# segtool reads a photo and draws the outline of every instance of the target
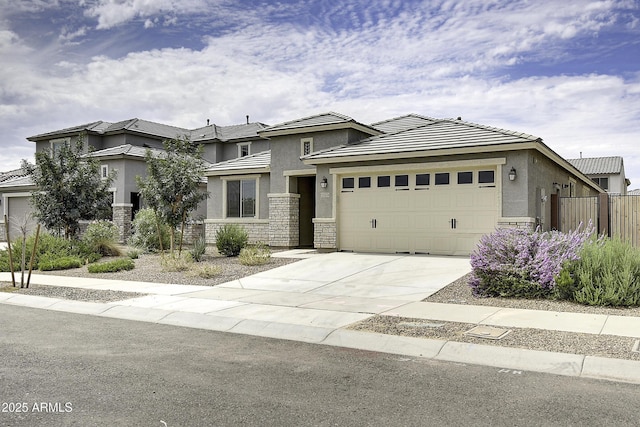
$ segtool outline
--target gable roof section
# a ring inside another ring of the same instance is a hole
[[[259,132],[259,135],[264,137],[294,134],[351,128],[361,131],[370,135],[376,135],[382,132],[370,126],[361,123],[348,116],[333,112],[328,112],[298,119],[282,123],[268,127]]]
[[[208,168],[204,175],[209,176],[217,176],[251,173],[266,173],[270,172],[270,167],[271,157],[270,150],[221,162],[214,164]]]
[[[19,176],[12,176],[5,180],[0,182],[0,188],[24,187],[30,187],[35,185],[32,179],[31,175],[23,175]]]
[[[249,140],[262,139],[257,133],[268,126],[259,122],[245,124],[225,126],[219,126],[214,124],[207,126],[195,129],[191,131],[191,140],[194,142],[200,142],[210,140],[217,140],[222,142],[235,141],[244,141]]]
[[[112,124],[108,128],[104,130],[104,134],[119,133],[117,132],[128,131],[153,136],[160,137],[164,139],[169,139],[179,137],[185,135],[189,136],[191,132],[187,129],[139,119],[135,118],[133,119],[127,120]]]
[[[89,123],[71,127],[59,130],[36,135],[27,138],[27,140],[32,141],[36,141],[44,139],[48,139],[52,137],[57,137],[76,136],[83,132],[97,132],[101,133],[105,128],[111,125],[111,123],[99,121]]]
[[[457,120],[441,119],[412,128],[393,133],[370,137],[357,143],[343,145],[325,150],[312,153],[301,158],[308,164],[325,163],[383,158],[401,158],[412,157],[417,154],[422,155],[431,155],[431,152],[444,150],[465,149],[515,144],[542,142],[541,138],[531,135]]]
[[[371,126],[379,130],[384,133],[394,133],[406,130],[427,124],[431,124],[439,120],[437,119],[414,114],[409,114],[407,115],[398,117],[374,123]]]
[[[586,175],[619,174],[623,172],[623,158],[618,156],[612,156],[610,157],[584,158],[574,159],[568,159],[566,160],[579,170]]]
[[[160,149],[154,148],[149,148],[141,146],[136,146],[129,144],[122,145],[105,149],[94,151],[88,154],[91,157],[105,158],[114,157],[126,157],[145,158],[147,149],[151,150],[154,154],[158,155],[164,153],[165,151]]]

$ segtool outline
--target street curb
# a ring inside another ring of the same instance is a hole
[[[516,370],[524,370],[543,373],[640,384],[640,361],[608,358],[506,347],[391,335],[338,328],[336,329],[238,318],[196,313],[171,311],[157,309],[65,300],[44,297],[13,294],[10,298],[0,299],[1,304],[128,320],[256,336],[386,353],[433,360]]]

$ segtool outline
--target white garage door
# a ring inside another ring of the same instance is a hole
[[[495,169],[475,169],[415,172],[386,174],[364,174],[344,175],[340,177],[341,186],[338,203],[339,248],[345,250],[393,253],[397,252],[457,255],[469,255],[482,235],[493,231],[497,225],[498,207]]]

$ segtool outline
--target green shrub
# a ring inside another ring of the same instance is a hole
[[[640,306],[640,250],[617,238],[599,242],[591,242],[584,246],[580,253],[580,259],[566,264],[558,277],[556,295],[559,299],[568,299],[582,304],[604,306]]]
[[[38,266],[39,270],[44,271],[64,270],[73,268],[77,268],[81,267],[83,263],[81,259],[77,257],[72,256],[52,257],[45,256],[39,261]]]
[[[105,262],[93,264],[88,266],[89,273],[101,273],[116,272],[124,270],[132,270],[135,266],[134,261],[130,258],[120,258]]]
[[[265,244],[259,243],[260,244],[253,245],[243,248],[240,252],[239,257],[239,261],[242,265],[253,266],[258,265],[262,265],[266,264],[270,262],[271,255],[271,251]]]
[[[216,247],[220,253],[226,256],[238,256],[243,248],[246,246],[248,239],[248,235],[246,231],[243,227],[233,224],[227,224],[217,231],[216,236]]]
[[[70,257],[80,259],[81,261],[94,262],[102,256],[92,251],[86,243],[80,240],[69,240],[44,232],[39,235],[38,246],[34,258],[34,269],[38,269],[42,270],[40,264],[44,262],[44,268],[49,269],[54,259]],[[11,243],[12,249],[12,255],[15,271],[19,271],[22,253],[22,238],[19,238]],[[35,235],[27,236],[25,260],[29,264],[35,241]],[[2,250],[0,253],[0,271],[10,271],[9,266],[8,251]]]
[[[118,228],[113,222],[102,220],[90,223],[83,235],[81,241],[86,244],[90,251],[105,256],[121,256],[122,252],[117,243],[119,236],[119,232]]]
[[[183,253],[182,256],[176,256],[168,255],[162,256],[161,261],[162,270],[166,272],[179,272],[186,271],[190,269],[193,263],[193,259],[189,253]]]
[[[138,259],[140,255],[140,251],[135,249],[130,249],[132,250],[127,251],[127,256],[131,259]]]
[[[195,262],[200,262],[202,259],[206,251],[206,241],[204,237],[200,236],[194,241],[193,246],[190,252],[192,257]]]
[[[132,223],[133,234],[129,240],[130,245],[140,248],[145,251],[152,252],[156,252],[160,250],[160,240],[158,236],[158,224],[159,224],[160,233],[163,249],[168,249],[170,245],[170,237],[169,226],[161,221],[158,223],[156,216],[152,209],[146,208],[138,211]]]
[[[202,265],[188,271],[187,275],[191,277],[198,277],[206,279],[212,278],[220,274],[223,270],[221,266],[217,265]]]

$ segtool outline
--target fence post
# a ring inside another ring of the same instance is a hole
[[[598,195],[599,215],[599,233],[610,237],[609,222],[609,216],[610,212],[609,207],[609,197],[608,193],[601,193]]]

